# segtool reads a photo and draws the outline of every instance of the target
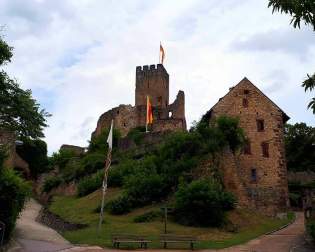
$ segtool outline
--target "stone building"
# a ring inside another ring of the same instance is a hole
[[[285,211],[288,206],[288,190],[284,140],[284,124],[289,118],[282,110],[245,77],[244,79],[235,86],[211,108],[208,114],[210,122],[215,118],[221,115],[226,115],[239,118],[241,126],[244,130],[248,139],[248,143],[242,152],[236,158],[230,153],[226,153],[223,158],[222,168],[224,175],[224,182],[227,189],[235,193],[238,198],[240,206],[243,206],[261,210],[268,215],[273,215],[278,212]]]
[[[155,132],[180,130],[186,130],[185,109],[185,96],[183,91],[179,91],[175,100],[172,104],[169,104],[169,75],[162,64],[157,64],[159,65],[141,66],[136,67],[135,96],[135,106],[129,105],[120,105],[102,114],[97,123],[97,127],[91,136],[98,136],[102,130],[110,127],[111,120],[114,119],[115,128],[121,132],[122,136],[126,136],[130,129],[140,126],[145,126],[146,120],[146,97],[149,96],[151,101],[153,112],[153,123],[151,131]]]
[[[19,156],[16,152],[16,147],[15,143],[16,139],[16,136],[14,132],[2,129],[0,129],[0,146],[3,146],[6,151],[7,157],[4,163],[4,167],[14,168],[18,170],[22,171],[26,178],[30,176],[30,172],[28,163]]]

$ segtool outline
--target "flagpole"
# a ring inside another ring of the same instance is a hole
[[[103,222],[104,216],[104,212],[105,196],[107,188],[108,173],[111,165],[111,154],[112,150],[113,134],[113,119],[111,122],[111,126],[107,141],[108,145],[108,149],[107,156],[105,164],[104,175],[102,186],[102,199],[101,206],[99,223],[98,228],[98,235],[100,235],[101,227]]]
[[[160,42],[159,55],[159,64],[161,64],[161,40]]]

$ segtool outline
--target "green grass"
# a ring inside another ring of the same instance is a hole
[[[101,192],[98,191],[81,198],[65,196],[55,196],[51,205],[50,210],[64,219],[74,223],[89,224],[89,227],[74,231],[67,231],[63,233],[63,236],[74,244],[84,244],[97,245],[105,247],[111,247],[111,234],[116,233],[124,233],[148,235],[154,241],[148,246],[151,248],[160,248],[162,247],[158,240],[159,234],[164,233],[164,224],[162,220],[155,220],[151,222],[143,223],[135,223],[134,218],[149,211],[155,210],[159,210],[162,205],[158,204],[137,209],[127,215],[115,216],[105,212],[104,221],[100,234],[98,235],[97,230],[99,215],[95,210],[99,205],[101,197]],[[223,229],[215,228],[204,228],[183,226],[171,221],[168,222],[168,232],[180,235],[191,235],[199,237],[195,248],[203,249],[208,248],[219,249],[243,243],[280,227],[290,222],[294,217],[293,213],[288,214],[288,218],[283,220],[270,218],[244,210],[237,209],[228,213],[228,219],[240,227],[237,233],[228,232]],[[121,194],[120,189],[110,189],[106,195],[106,201],[113,199]],[[171,246],[183,248],[189,244],[176,244]],[[131,245],[127,247],[126,248],[136,248]]]

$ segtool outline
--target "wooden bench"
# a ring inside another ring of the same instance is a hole
[[[112,241],[113,247],[118,248],[119,248],[120,244],[123,243],[139,243],[141,248],[147,248],[147,244],[153,241],[150,240],[146,238],[148,237],[138,235],[126,234],[113,234],[112,237]]]
[[[197,240],[196,237],[190,236],[173,235],[169,234],[162,234],[164,235],[160,235],[160,242],[163,243],[164,243],[164,248],[167,248],[167,243],[190,243],[190,247],[192,251],[194,248],[194,244]]]

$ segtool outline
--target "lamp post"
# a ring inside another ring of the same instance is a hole
[[[173,208],[165,206],[160,208],[162,209],[160,210],[164,211],[164,232],[166,235],[167,231],[167,223],[168,213],[172,211],[173,209]]]

